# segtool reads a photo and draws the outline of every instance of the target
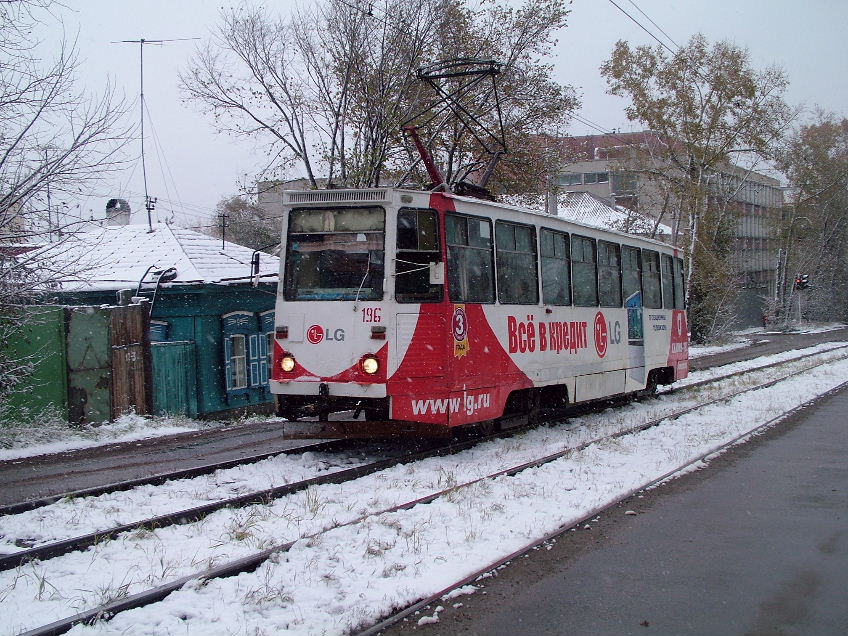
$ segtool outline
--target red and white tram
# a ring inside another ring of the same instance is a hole
[[[271,389],[277,396],[278,413],[293,420],[286,430],[293,435],[328,436],[447,435],[456,427],[472,424],[505,424],[532,418],[539,405],[576,403],[643,391],[688,375],[688,333],[683,301],[683,265],[678,250],[656,241],[599,229],[511,206],[447,193],[382,188],[362,190],[284,191],[283,249],[274,338]]]

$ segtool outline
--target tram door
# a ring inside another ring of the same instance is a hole
[[[646,360],[644,342],[642,279],[642,268],[641,249],[633,247],[622,246],[621,252],[622,260],[622,283],[624,302],[627,311],[628,343],[627,385],[643,386],[646,381]]]

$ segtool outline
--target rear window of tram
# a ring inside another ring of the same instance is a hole
[[[674,268],[673,257],[664,253],[661,257],[661,263],[663,302],[664,308],[674,308],[674,291],[673,270]]]
[[[685,296],[684,273],[684,263],[682,258],[675,258],[674,279],[674,286],[675,300],[674,307],[677,309],[685,309]]]

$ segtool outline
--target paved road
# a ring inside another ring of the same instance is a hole
[[[690,369],[695,370],[742,361],[756,357],[803,348],[826,342],[837,341],[848,341],[848,327],[835,330],[816,333],[755,333],[746,337],[751,341],[748,346],[731,351],[703,357],[692,359],[690,363]]]
[[[680,478],[630,500],[608,512],[589,528],[567,533],[549,550],[539,550],[516,560],[474,594],[456,599],[464,604],[457,610],[447,601],[438,624],[417,626],[414,620],[384,632],[392,636],[414,634],[418,636],[625,635],[848,635],[848,390],[843,390],[713,461],[707,469]],[[636,516],[624,515],[626,509],[639,512]]]
[[[283,440],[280,424],[272,421],[267,424],[242,424],[76,451],[0,462],[0,505],[10,504],[60,493],[94,487],[171,471],[201,466],[216,462],[256,455],[276,449],[284,449],[305,445],[303,441]]]

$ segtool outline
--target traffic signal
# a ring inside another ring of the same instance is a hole
[[[805,274],[798,274],[795,279],[795,284],[794,286],[796,290],[801,290],[809,288],[809,275]]]

